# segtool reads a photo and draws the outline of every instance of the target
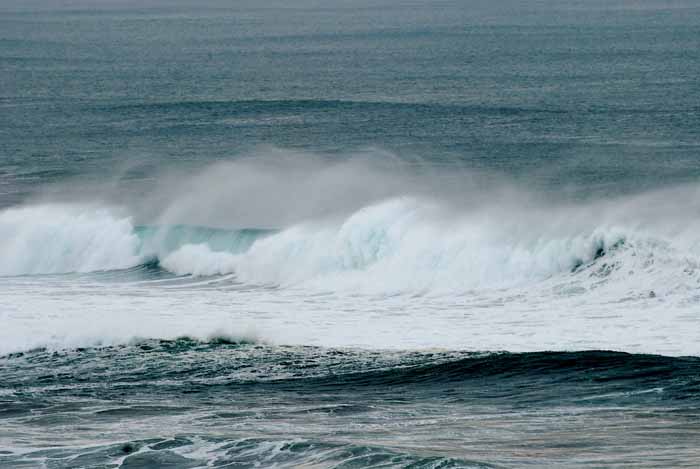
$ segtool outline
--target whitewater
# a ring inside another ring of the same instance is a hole
[[[391,196],[376,190],[372,200],[356,206],[298,208],[296,218],[285,226],[242,226],[226,228],[183,223],[187,213],[201,213],[179,205],[218,199],[223,188],[211,183],[212,173],[241,173],[239,163],[205,170],[193,177],[203,189],[164,206],[153,224],[137,224],[138,210],[104,202],[30,203],[0,211],[0,282],[3,288],[1,354],[43,347],[55,349],[126,343],[143,338],[209,337],[214,336],[253,337],[266,343],[385,349],[507,350],[511,352],[596,349],[681,356],[700,353],[698,332],[691,326],[697,318],[700,253],[696,203],[678,204],[696,198],[696,188],[683,186],[599,201],[549,202],[518,187],[504,187],[476,197],[463,189],[461,195],[417,190],[417,195],[401,194],[396,177],[387,175],[381,187],[393,187]],[[338,168],[319,162],[296,187],[312,182],[323,187]],[[283,177],[283,171],[255,163],[255,172],[267,171],[273,185]],[[246,191],[251,198],[227,201],[230,208],[268,190]],[[376,186],[376,180],[350,183]],[[232,220],[223,213],[217,220]]]

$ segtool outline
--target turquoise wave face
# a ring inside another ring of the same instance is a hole
[[[239,254],[245,252],[257,241],[277,232],[276,230],[248,228],[250,229],[229,230],[200,226],[177,224],[175,225],[139,225],[134,228],[134,232],[138,237],[140,244],[140,252],[146,255],[152,254],[156,256],[166,255],[188,244],[206,244],[212,252],[226,252],[232,254]]]

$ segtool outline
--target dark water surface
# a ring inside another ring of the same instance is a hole
[[[2,437],[52,446],[0,456],[4,465],[62,467],[156,467],[169,464],[179,467],[260,467],[332,466],[337,467],[503,467],[529,465],[620,467],[693,466],[698,459],[700,360],[605,352],[501,354],[366,351],[304,347],[276,347],[180,339],[176,341],[148,341],[126,346],[56,352],[34,351],[2,358]]]

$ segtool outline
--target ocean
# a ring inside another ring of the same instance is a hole
[[[0,468],[304,467],[333,468],[700,467],[700,4],[694,0],[463,1],[363,0],[226,0],[5,0],[0,3]]]

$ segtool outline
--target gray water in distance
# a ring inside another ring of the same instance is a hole
[[[700,328],[700,193],[700,5],[693,1],[356,1],[27,1],[5,0],[0,9],[0,467],[95,467],[697,467],[700,463]]]

